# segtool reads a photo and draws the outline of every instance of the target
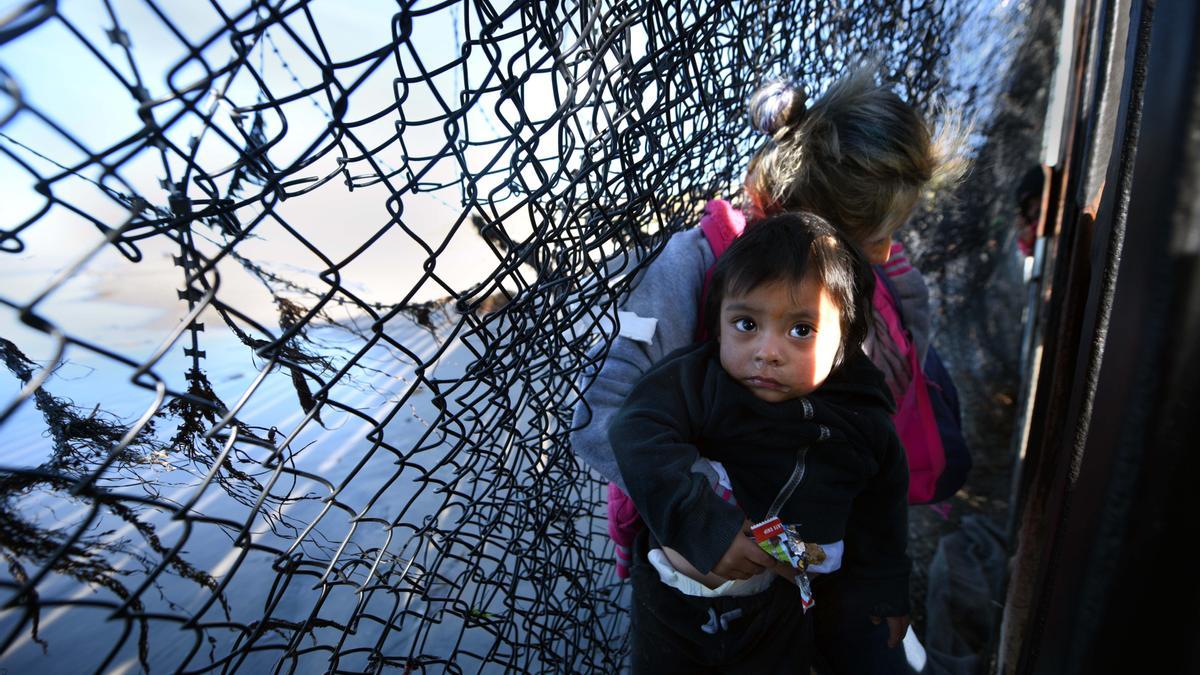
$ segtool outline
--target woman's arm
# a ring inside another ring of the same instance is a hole
[[[652,340],[649,344],[621,336],[615,338],[602,365],[586,389],[574,412],[571,446],[577,456],[605,478],[625,490],[625,482],[619,471],[607,433],[613,417],[642,375],[667,354],[693,342],[698,316],[698,305],[706,271],[715,261],[701,229],[694,228],[673,235],[662,252],[642,273],[621,309],[642,317],[658,319]],[[590,356],[596,358],[605,345],[599,344]]]

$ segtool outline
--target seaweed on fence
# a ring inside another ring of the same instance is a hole
[[[65,575],[83,583],[106,588],[124,602],[130,615],[137,617],[145,607],[121,579],[133,574],[126,567],[132,562],[153,579],[164,566],[200,586],[215,590],[218,584],[210,574],[195,567],[160,541],[153,525],[142,518],[138,510],[104,488],[80,484],[110,462],[118,474],[156,496],[154,486],[136,469],[161,464],[172,445],[157,440],[152,420],[135,432],[96,407],[88,413],[68,401],[54,396],[40,386],[32,394],[35,407],[42,413],[52,445],[50,458],[29,470],[0,472],[0,550],[21,592],[9,601],[23,603],[28,609],[33,639],[45,649],[50,645],[38,636],[38,595],[27,568]],[[30,520],[15,504],[38,489],[91,508],[83,522],[45,524]],[[0,336],[0,354],[8,370],[25,386],[33,379],[36,366],[14,343]],[[98,520],[100,510],[106,510],[141,534],[142,546],[126,538],[114,538],[112,529],[96,534],[85,533]],[[148,634],[146,619],[139,617],[139,659],[147,670]],[[228,616],[228,608],[223,598],[219,599]],[[120,443],[133,432],[131,440]],[[116,457],[109,457],[116,447]]]

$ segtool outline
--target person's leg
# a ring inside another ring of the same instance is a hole
[[[911,675],[913,671],[907,662],[903,645],[892,648],[887,647],[888,629],[885,621],[875,626],[867,616],[848,611],[840,601],[844,594],[842,575],[834,574],[819,578],[814,584],[813,630],[815,646],[814,665],[819,675],[856,675],[863,674],[896,675]]]
[[[813,648],[811,614],[804,613],[799,592],[794,583],[778,578],[771,588],[759,595],[744,599],[744,620],[740,625],[734,624],[741,632],[735,651],[724,663],[720,671],[731,675],[788,674],[798,673],[805,675],[809,674]]]
[[[666,673],[802,673],[807,675],[812,655],[811,619],[803,612],[799,590],[794,583],[779,579],[765,592],[745,597],[699,598],[685,595],[661,582],[657,572],[646,559],[646,537],[644,533],[635,540],[631,572],[633,599],[631,610],[631,664],[634,675]]]
[[[710,604],[707,600],[687,597],[662,583],[657,572],[646,559],[646,536],[644,532],[635,539],[629,578],[633,586],[631,614],[631,666],[633,675],[685,674],[714,672],[706,663],[707,647],[711,649],[713,636],[703,629],[708,624]]]

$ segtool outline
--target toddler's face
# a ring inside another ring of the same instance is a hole
[[[811,276],[802,283],[776,282],[762,285],[743,295],[726,295],[721,304],[719,336],[721,365],[728,374],[765,402],[779,402],[794,399],[811,393],[825,381],[834,366],[842,339],[840,310],[817,280]]]

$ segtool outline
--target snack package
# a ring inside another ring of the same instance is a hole
[[[794,526],[786,526],[776,517],[752,526],[752,531],[759,546],[777,560],[788,564],[802,571],[806,570],[809,565],[819,564],[825,560],[825,553],[820,545],[802,540]]]
[[[818,564],[825,560],[825,554],[820,545],[801,540],[795,527],[783,525],[777,516],[752,526],[752,532],[759,546],[778,561],[788,564],[798,570],[795,580],[801,591],[803,606],[805,611],[814,604],[810,580],[806,571],[809,565]]]

